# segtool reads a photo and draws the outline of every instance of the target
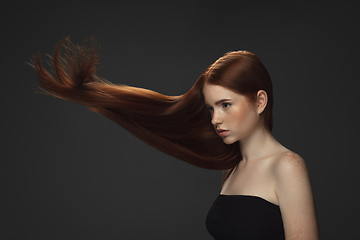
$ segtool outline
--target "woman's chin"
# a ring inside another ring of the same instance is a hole
[[[228,145],[232,144],[238,140],[236,140],[228,137],[224,137],[223,140],[224,143]]]

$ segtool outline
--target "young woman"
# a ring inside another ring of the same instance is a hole
[[[271,79],[266,69],[255,54],[245,51],[229,52],[209,66],[187,93],[179,96],[167,96],[150,90],[122,85],[116,85],[98,77],[96,73],[99,58],[94,40],[87,46],[76,46],[67,38],[58,44],[52,60],[52,70],[48,71],[43,67],[40,55],[35,56],[31,64],[35,69],[39,79],[41,92],[81,104],[111,119],[148,144],[172,156],[202,168],[223,170],[223,182],[221,192],[210,209],[205,222],[209,233],[216,239],[277,239],[297,239],[312,240],[319,239],[312,189],[305,163],[302,157],[281,145],[272,135],[272,119],[273,93]]]

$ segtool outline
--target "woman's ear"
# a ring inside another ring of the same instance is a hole
[[[264,90],[259,90],[257,93],[257,108],[258,114],[261,114],[264,110],[267,104],[268,99],[267,94]]]

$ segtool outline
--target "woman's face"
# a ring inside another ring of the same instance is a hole
[[[257,112],[256,104],[249,103],[245,96],[234,92],[228,89],[218,85],[214,85],[206,83],[203,88],[203,92],[206,106],[210,111],[212,120],[211,121],[216,131],[226,144],[231,144],[247,136],[252,132],[253,132],[258,125],[259,120],[259,115]]]

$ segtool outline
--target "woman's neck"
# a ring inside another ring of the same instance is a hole
[[[241,160],[245,161],[250,161],[258,159],[264,158],[282,151],[287,149],[279,143],[270,132],[267,131],[263,128],[259,127],[250,134],[242,139],[239,140],[240,148],[243,159]]]

